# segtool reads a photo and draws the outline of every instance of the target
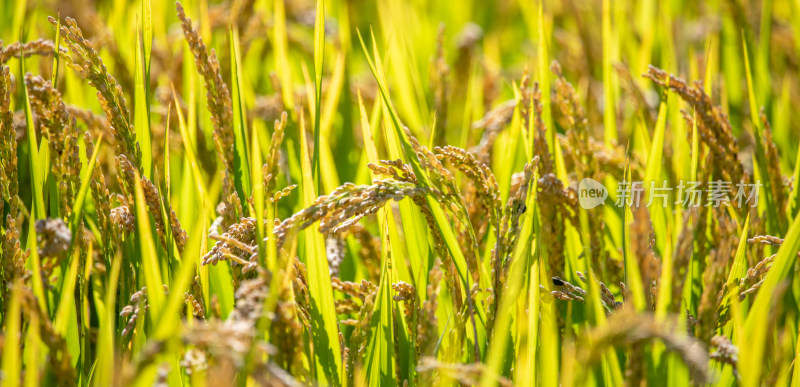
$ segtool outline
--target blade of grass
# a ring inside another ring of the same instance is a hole
[[[182,111],[178,108],[176,110],[179,128],[186,158],[188,159],[195,182],[197,192],[201,200],[201,204],[204,210],[207,205],[205,184],[198,165],[198,161],[195,152],[195,146],[190,136],[190,133],[187,125],[184,119]],[[180,106],[178,99],[178,97],[173,87],[172,91],[173,97],[173,101],[176,106]],[[205,210],[201,213],[205,216]]]
[[[538,316],[530,314],[530,311],[539,311],[541,302],[539,284],[539,263],[535,258],[531,267],[528,279],[529,284],[527,292],[528,302],[527,330],[524,349],[521,350],[517,358],[517,375],[515,380],[522,385],[535,385],[538,376],[537,369],[539,337],[539,320]],[[524,364],[521,360],[525,360]],[[534,245],[533,249],[537,248]]]
[[[57,307],[54,323],[55,333],[65,338],[73,367],[75,366],[80,357],[81,352],[77,322],[77,315],[74,294],[75,287],[78,277],[78,271],[80,259],[80,252],[77,248],[71,256],[71,260],[68,271],[66,272],[60,293],[61,297]],[[88,253],[92,252],[91,245]]]
[[[540,343],[539,350],[537,357],[539,361],[538,365],[540,372],[537,382],[543,386],[557,386],[560,380],[559,373],[559,355],[561,348],[561,338],[559,332],[557,309],[553,299],[544,300],[540,305],[540,311],[541,319],[539,331],[539,339]],[[540,253],[537,258],[540,270],[539,274],[540,293],[549,293],[551,289],[550,283],[550,279],[545,259]],[[541,213],[537,211],[534,215],[535,246],[537,250],[542,251],[543,242],[540,230],[542,226]],[[543,285],[544,289],[540,289]]]
[[[396,386],[395,374],[395,365],[394,340],[395,336],[392,312],[393,301],[391,285],[395,270],[394,264],[390,264],[391,250],[388,227],[391,227],[385,216],[388,211],[383,211],[384,218],[381,231],[381,258],[382,264],[380,281],[377,292],[377,298],[370,323],[370,336],[365,359],[366,371],[368,385]]]
[[[800,367],[793,367],[792,372],[791,387],[795,387],[800,386]],[[795,358],[800,357],[800,335],[797,335],[795,347]]]
[[[312,328],[311,332],[314,349],[314,365],[312,374],[319,383],[326,385],[340,385],[342,374],[341,350],[339,344],[339,336],[328,264],[323,236],[313,226],[301,231],[305,247],[303,257],[307,267],[310,298],[310,313]],[[302,171],[301,189],[303,207],[312,206],[317,197],[312,172],[311,161],[308,154],[304,120],[301,113],[299,140],[301,150],[300,155]]]
[[[769,314],[771,306],[776,302],[773,296],[778,285],[790,275],[796,259],[796,254],[800,246],[800,217],[796,217],[777,252],[776,257],[766,276],[747,316],[745,327],[745,335],[748,339],[742,349],[741,363],[751,362],[752,369],[742,373],[742,379],[744,383],[752,385],[757,384],[760,379],[763,366],[763,362],[758,359],[763,359],[766,346],[769,319],[763,317]]]
[[[373,34],[373,52],[375,60],[370,59],[369,54],[360,32],[358,31],[359,38],[371,70],[378,83],[384,109],[384,114],[389,120],[391,131],[394,135],[393,139],[388,139],[390,146],[395,146],[401,150],[412,167],[418,179],[418,184],[424,187],[431,187],[431,183],[411,145],[410,141],[391,102],[375,40]],[[460,280],[464,289],[470,289],[470,275],[464,255],[449,221],[434,195],[426,195],[425,199],[434,219],[434,223],[444,239],[446,248],[453,258]],[[477,307],[476,323],[480,323],[480,328],[475,328],[482,330],[485,322],[485,312],[482,306]],[[468,302],[470,302],[469,297],[469,292],[467,292]]]
[[[242,89],[242,84],[241,61],[239,51],[239,40],[238,29],[229,26],[231,58],[231,66],[232,88],[231,92],[233,105],[234,133],[234,185],[242,203],[246,203],[252,192],[251,187],[251,173],[249,165],[248,146],[244,100]],[[244,206],[245,215],[248,211],[246,206]]]
[[[102,145],[103,136],[101,134],[95,145],[94,149],[85,171],[81,178],[81,184],[73,206],[73,216],[70,222],[70,230],[72,235],[75,235],[81,220],[84,206],[92,176]]]
[[[36,140],[37,137],[30,104],[30,98],[26,87],[19,88],[22,90],[28,141],[30,155],[29,164],[31,175],[31,189],[33,201],[32,205],[31,216],[35,219],[42,219],[46,217],[46,209],[44,202],[42,189],[48,170],[45,166],[41,165],[39,146]],[[25,69],[25,60],[20,58],[20,64],[19,71],[20,77],[17,79],[24,79]]]
[[[147,89],[149,81],[147,71],[144,50],[141,30],[137,30],[136,36],[134,88],[135,89],[134,98],[134,123],[136,138],[142,153],[142,169],[146,177],[152,180],[153,165],[151,135],[149,111],[150,103]]]
[[[686,309],[695,314],[697,305],[694,301],[696,300],[694,288],[697,285],[702,284],[702,273],[700,269],[700,261],[693,251],[688,266],[689,274],[687,278],[688,286],[684,286],[684,300],[686,305]],[[700,149],[699,136],[696,118],[696,112],[692,111],[692,138],[691,161],[689,181],[697,181],[700,155]]]
[[[797,215],[800,210],[800,184],[795,184],[792,189],[788,201],[787,210],[788,214],[787,215],[790,219],[794,219]],[[794,181],[800,181],[800,144],[798,144],[797,156],[795,160],[795,166],[792,174]]]
[[[292,112],[294,108],[294,89],[292,81],[292,75],[290,62],[287,49],[288,43],[284,0],[274,0],[274,7],[273,44],[275,48],[275,65],[276,71],[280,80],[281,94],[284,106]]]
[[[750,215],[748,214],[741,231],[738,247],[734,256],[734,260],[726,282],[726,286],[731,289],[739,279],[745,276],[748,268],[748,264],[746,256],[747,239],[750,220]],[[724,307],[724,301],[721,307]]]
[[[746,248],[750,217],[748,216],[743,226],[738,245],[727,281],[723,289],[723,295],[717,310],[727,310],[731,317],[729,322],[722,329],[722,334],[732,339],[732,343],[744,349],[749,345],[744,339],[744,323],[741,316],[741,309],[739,297],[740,290],[739,283],[739,279],[745,276],[747,268]],[[731,367],[722,367],[719,379],[721,384],[726,382],[729,386],[736,378]],[[744,363],[740,360],[737,364],[737,370],[743,375],[749,375],[756,371],[752,370],[757,365],[750,363]]]
[[[417,226],[407,227],[412,221],[420,221],[418,214],[414,212],[413,205],[406,200],[398,204],[403,222],[405,241],[411,265],[412,272],[407,279],[417,290],[417,303],[425,299],[427,285],[427,266],[421,267],[421,262],[427,263],[428,255],[426,225],[423,223]],[[360,92],[358,97],[361,120],[362,137],[364,142],[364,150],[367,156],[367,162],[377,164],[379,160],[370,125]],[[390,226],[388,234],[388,244],[384,243],[383,246],[397,246],[403,241],[394,226],[396,222],[391,208],[385,206],[378,211],[379,227],[383,230]],[[413,382],[414,369],[416,365],[416,352],[417,340],[416,336],[412,335],[410,345],[406,348],[398,348],[401,352],[396,356],[403,356],[407,363],[408,367],[400,371]],[[391,267],[392,281],[396,282],[398,276],[396,268],[406,266],[400,262],[400,248],[395,248],[386,252],[396,260]],[[386,259],[382,257],[384,264],[382,268],[382,272],[389,269],[386,265]],[[401,329],[405,329],[406,321],[402,320],[399,323]],[[393,303],[389,302],[384,308],[391,308]],[[375,377],[368,372],[370,381]],[[382,356],[380,364],[385,364]],[[386,328],[378,330],[385,333]],[[379,294],[383,297],[381,292],[385,289],[380,289]],[[388,367],[380,366],[383,371]],[[385,354],[381,351],[381,356],[390,355]],[[381,281],[385,281],[382,273]],[[381,312],[382,320],[385,314]],[[381,320],[381,326],[385,322]],[[380,343],[381,347],[386,343]]]
[[[27,387],[36,387],[40,385],[39,376],[40,364],[44,359],[40,355],[40,351],[43,347],[40,337],[40,316],[34,312],[30,317],[27,329],[23,356],[25,357],[24,362],[25,367],[24,384]]]
[[[669,98],[665,94],[665,100],[661,103],[646,168],[644,182],[645,198],[653,198],[654,193],[651,189],[658,186],[662,168],[662,161],[666,124],[667,109]],[[663,258],[660,283],[671,283],[672,265],[671,243],[668,243],[669,231],[666,223],[665,204],[654,201],[654,205],[649,207],[654,231],[661,238],[657,238],[656,246]],[[656,308],[656,316],[665,317],[669,301],[671,300],[671,286],[661,286],[657,297]],[[651,187],[652,183],[655,187]]]
[[[427,287],[428,273],[432,264],[428,241],[427,224],[412,202],[404,200],[398,203],[400,210],[400,216],[405,237],[405,243],[411,265],[412,274],[410,279],[417,290],[417,294],[420,300],[424,301],[427,297],[426,291]],[[358,99],[361,118],[362,137],[364,142],[364,148],[367,155],[367,162],[379,165],[379,158],[364,104],[359,91]],[[394,216],[391,212],[387,213],[389,223],[394,224]],[[390,157],[395,159],[401,157],[390,148]],[[394,241],[395,245],[400,241]]]
[[[135,198],[134,196],[137,225],[136,230],[140,246],[142,269],[145,283],[148,289],[147,293],[149,306],[149,311],[154,321],[159,321],[163,309],[164,301],[164,292],[162,287],[163,281],[157,254],[155,241],[151,227],[150,217],[144,195],[141,180],[137,173],[135,179]]]
[[[17,40],[21,42],[25,40],[24,37],[25,33],[23,29],[25,25],[26,19],[27,1],[19,1],[14,4],[13,17],[13,23],[10,31],[6,31],[8,41],[12,41]],[[8,9],[5,9],[3,13],[8,12]]]
[[[42,281],[41,264],[36,243],[36,235],[33,220],[38,220],[46,217],[46,211],[43,196],[44,179],[48,172],[47,164],[42,164],[37,146],[36,134],[30,102],[30,98],[26,87],[21,87],[23,95],[25,118],[30,156],[29,161],[32,201],[32,208],[30,214],[31,219],[28,232],[27,246],[31,251],[28,265],[32,266],[33,276],[32,280],[34,295],[40,300],[39,304],[44,312],[48,312],[48,305],[46,295]],[[24,57],[19,60],[20,66],[20,79],[24,79],[25,69],[25,62]]]
[[[96,376],[92,381],[94,385],[108,386],[112,384],[114,376],[115,364],[115,344],[116,302],[118,283],[122,261],[122,256],[118,253],[113,260],[112,267],[108,279],[106,288],[107,290],[104,305],[104,313],[99,313],[100,325],[98,332],[98,339],[95,351],[97,353]]]
[[[541,89],[542,103],[543,108],[542,113],[542,119],[545,125],[546,131],[546,140],[550,154],[555,154],[556,137],[555,130],[552,119],[551,104],[551,83],[549,75],[549,70],[550,62],[549,58],[550,28],[549,19],[545,19],[544,6],[544,1],[539,1],[538,14],[538,33],[540,53],[538,57],[539,81]]]
[[[615,37],[612,33],[611,8],[611,0],[603,0],[602,5],[602,40],[603,44],[602,53],[603,92],[604,100],[603,120],[604,126],[604,141],[607,146],[616,143],[617,138],[616,127],[616,106],[614,84],[614,71],[611,64],[615,60],[613,56],[615,51]]]
[[[142,0],[142,21],[141,28],[143,44],[142,48],[143,48],[144,74],[146,75],[145,80],[146,89],[149,95],[150,64],[153,39],[153,20],[151,0]]]
[[[93,311],[99,312],[100,308],[92,308],[90,301],[90,290],[92,271],[94,266],[95,258],[93,252],[94,248],[89,252],[84,263],[84,268],[82,285],[79,289],[79,301],[78,305],[81,324],[79,328],[83,334],[81,344],[81,358],[79,361],[79,366],[84,371],[79,374],[79,382],[85,384],[87,379],[90,379],[91,372],[88,368],[94,359],[91,352],[92,345],[96,340],[96,336],[94,337],[85,333],[90,331],[92,323],[91,318]],[[101,246],[99,251],[103,251]]]
[[[314,105],[314,147],[312,159],[311,158],[313,180],[316,187],[321,187],[320,162],[320,150],[321,146],[320,137],[321,123],[322,75],[324,60],[324,45],[325,13],[324,0],[317,0],[316,5],[316,14],[314,30],[314,70],[315,82]]]
[[[265,194],[262,175],[256,172],[261,171],[262,163],[262,157],[259,145],[258,126],[254,123],[252,133],[251,163],[252,179],[252,183],[253,191],[252,195],[256,222],[256,241],[258,241],[258,260],[261,265],[266,268],[266,245],[263,240],[267,237],[264,226],[265,208]]]
[[[340,52],[337,56],[334,70],[329,83],[326,89],[326,97],[321,112],[319,150],[320,164],[320,177],[319,182],[324,189],[324,192],[331,192],[341,185],[339,177],[340,173],[337,169],[337,158],[342,158],[342,153],[338,153],[335,158],[332,150],[333,142],[331,141],[333,120],[336,114],[344,84],[345,60],[344,53]],[[342,144],[346,139],[340,138],[337,143]],[[345,171],[342,171],[345,176]]]
[[[772,81],[770,74],[770,55],[772,55],[770,48],[771,33],[773,16],[773,0],[764,0],[760,2],[760,23],[759,28],[755,62],[755,75],[757,83],[755,91],[757,100],[768,106],[769,102]]]
[[[537,188],[537,177],[535,176],[529,190],[526,202],[528,210],[523,214],[524,218],[518,241],[514,248],[508,280],[496,313],[496,320],[486,360],[488,368],[487,372],[483,373],[480,384],[484,387],[498,385],[497,377],[502,373],[503,364],[506,360],[507,348],[512,339],[514,309],[517,305],[517,301],[524,286],[525,276],[535,256],[538,256],[537,246],[532,243],[534,232],[534,218],[538,213],[537,204],[534,194]],[[529,296],[538,298],[538,288]],[[529,311],[532,317],[538,315],[538,310]],[[532,352],[527,356],[535,356]],[[535,331],[528,334],[537,334]]]
[[[742,43],[748,94],[749,96],[750,117],[753,125],[756,130],[753,134],[756,144],[755,154],[759,172],[763,180],[764,192],[764,197],[768,214],[766,219],[769,226],[768,230],[773,235],[783,235],[786,229],[785,213],[776,209],[772,192],[771,181],[767,177],[769,174],[766,157],[766,149],[763,143],[763,131],[759,117],[756,99],[756,91],[753,86],[751,67],[750,68],[749,53],[743,31],[742,34]]]
[[[623,203],[623,227],[624,231],[623,236],[623,246],[624,266],[625,270],[624,281],[633,299],[633,304],[637,311],[641,311],[645,310],[647,305],[645,288],[642,282],[639,265],[631,253],[631,231],[633,219],[633,214],[630,205]],[[626,160],[625,180],[631,182],[631,170],[630,161]]]
[[[61,22],[60,11],[58,13],[56,29],[56,37],[54,41],[54,47],[53,64],[51,76],[51,81],[53,88],[57,88],[58,72],[60,57],[58,54],[58,49],[61,43],[61,35],[60,33],[61,29],[60,20]]]
[[[165,125],[166,129],[164,132],[164,154],[163,158],[164,178],[164,184],[165,188],[164,197],[167,199],[171,198],[171,186],[172,188],[171,179],[172,179],[171,172],[170,131],[169,131],[172,107],[171,103],[168,103]],[[167,211],[166,205],[164,210]]]
[[[180,310],[184,303],[184,295],[191,285],[194,278],[196,263],[191,259],[183,259],[179,270],[171,282],[169,295],[164,306],[163,312],[158,320],[155,331],[151,338],[158,340],[166,340],[171,337],[175,337],[180,327]],[[147,292],[149,297],[151,292]]]
[[[21,281],[16,281],[11,292],[10,301],[5,312],[4,321],[5,323],[3,331],[5,335],[4,344],[4,349],[2,359],[2,369],[4,386],[13,387],[19,386],[22,368],[20,361],[20,339],[21,333],[20,314],[21,305],[20,294],[20,287],[23,286]]]

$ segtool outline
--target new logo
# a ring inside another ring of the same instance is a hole
[[[600,205],[603,204],[608,196],[608,192],[603,184],[591,178],[583,178],[579,184],[579,203],[582,208],[587,209],[591,209]]]

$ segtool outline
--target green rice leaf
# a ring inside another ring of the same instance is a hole
[[[136,138],[142,153],[142,169],[146,177],[152,180],[152,171],[153,165],[149,109],[150,105],[147,87],[149,82],[147,70],[147,65],[143,47],[144,43],[141,35],[142,31],[138,31],[137,35],[135,55],[135,81],[134,106],[135,110],[134,123]]]
[[[81,177],[81,185],[78,191],[78,194],[75,200],[73,208],[73,216],[70,222],[70,232],[74,235],[80,224],[87,194],[91,180],[92,173],[95,167],[100,150],[102,146],[102,134],[96,142],[93,152],[84,173]]]
[[[148,211],[140,178],[137,173],[135,185],[135,211],[137,223],[136,229],[139,240],[141,256],[142,270],[144,278],[144,282],[148,289],[147,294],[149,306],[149,310],[154,321],[158,321],[162,313],[164,302],[164,292],[162,286],[164,284],[156,250],[156,244],[151,227],[150,216]]]
[[[538,216],[537,202],[534,193],[538,190],[534,178],[534,183],[530,186],[526,204],[528,209],[523,217],[521,230],[518,241],[514,248],[507,286],[502,295],[496,314],[496,320],[487,357],[487,364],[490,370],[482,375],[481,386],[497,386],[497,376],[502,374],[502,368],[507,352],[507,346],[512,342],[514,329],[513,320],[518,299],[524,287],[525,277],[534,259],[539,256],[536,244],[532,243],[534,232],[534,218]],[[528,296],[538,298],[538,289]],[[529,352],[527,356],[535,356],[535,352]],[[530,312],[536,314],[537,309]],[[517,320],[517,324],[523,323]]]
[[[654,193],[651,188],[662,187],[666,180],[661,180],[662,159],[665,135],[668,101],[664,101],[660,104],[658,116],[645,172],[644,182],[645,198],[653,198]],[[667,226],[665,208],[666,204],[653,199],[653,204],[649,208],[654,232],[662,237],[657,240],[657,247],[663,256],[660,283],[672,283],[672,259],[670,230]],[[671,299],[671,286],[660,286],[656,306],[656,314],[662,316],[666,315],[668,304]]]
[[[40,156],[37,147],[36,134],[30,102],[30,98],[26,87],[21,87],[23,95],[24,106],[29,152],[30,150],[29,162],[32,199],[31,219],[37,220],[46,218],[46,208],[44,204],[43,191],[45,177],[48,173],[48,168],[49,162],[44,163]],[[34,226],[35,222],[31,221],[29,223],[27,246],[31,250],[29,263],[33,270],[33,291],[39,300],[47,300],[41,275],[41,264],[39,256],[37,252],[35,227]],[[25,79],[21,74],[25,74],[25,59],[20,59],[20,79]],[[48,309],[47,302],[39,302],[40,306],[45,313]]]
[[[788,216],[790,219],[794,219],[797,215],[800,210],[800,184],[793,186],[789,196],[787,208]],[[792,174],[794,181],[800,181],[800,144],[798,147],[797,156],[795,160],[795,166]]]
[[[150,72],[150,62],[153,39],[153,21],[151,0],[142,0],[142,23],[141,28],[143,44],[143,59],[145,67],[146,80],[149,80]]]
[[[426,291],[428,279],[427,275],[433,263],[430,253],[426,221],[412,202],[404,200],[398,203],[400,212],[406,248],[411,266],[411,275],[409,279],[416,288],[420,300],[424,301],[427,297]],[[367,116],[363,101],[359,92],[359,107],[361,118],[361,125],[365,151],[367,155],[367,162],[379,165],[380,160],[372,133],[371,125]],[[390,157],[395,159],[401,157],[393,146],[389,148]],[[394,225],[394,217],[390,210],[387,215],[388,222]],[[393,241],[396,246],[401,241]]]
[[[207,206],[205,184],[199,166],[195,151],[195,145],[190,136],[190,134],[181,109],[176,109],[176,113],[178,118],[178,126],[180,130],[182,142],[184,146],[184,153],[189,163],[193,175],[197,193],[200,197],[203,209]],[[173,87],[172,91],[174,104],[180,106],[177,95]]]
[[[20,337],[22,332],[20,321],[20,302],[21,304],[19,287],[23,286],[21,281],[17,281],[14,288],[11,291],[11,296],[4,313],[4,322],[3,331],[7,336],[4,341],[4,349],[2,359],[2,366],[4,386],[17,387],[19,384],[22,368],[20,361]]]
[[[751,362],[752,367],[751,372],[741,374],[745,383],[756,383],[760,380],[763,364],[759,359],[763,359],[766,348],[766,337],[768,330],[769,320],[763,317],[768,315],[774,303],[780,301],[773,298],[776,289],[790,274],[795,261],[797,252],[800,247],[800,217],[796,217],[777,252],[777,255],[763,282],[747,316],[745,327],[745,335],[748,339],[747,344],[742,350],[742,363]]]
[[[603,114],[604,140],[607,145],[616,143],[617,138],[615,87],[612,64],[615,60],[614,55],[616,43],[615,37],[612,33],[611,6],[611,0],[603,0],[602,5],[602,40],[603,44],[602,51],[603,86],[604,106]]]
[[[179,270],[171,282],[170,291],[160,318],[157,323],[155,331],[152,337],[157,340],[165,340],[177,334],[180,327],[180,311],[184,303],[184,295],[189,288],[194,279],[196,264],[192,259],[183,259]]]
[[[302,231],[301,235],[304,242],[304,251],[301,257],[306,263],[308,275],[308,284],[310,296],[310,314],[312,327],[311,334],[314,347],[312,376],[323,385],[341,385],[343,377],[339,336],[328,264],[323,236],[315,228],[311,227]],[[316,199],[315,185],[313,179],[311,163],[308,153],[304,122],[301,114],[300,135],[300,155],[302,171],[301,192],[304,208],[312,205]]]
[[[32,314],[29,320],[26,337],[24,344],[24,363],[26,371],[24,377],[24,385],[27,387],[35,387],[40,385],[38,369],[43,365],[44,360],[40,354],[43,349],[45,348],[41,340],[40,333],[40,319],[38,314]]]
[[[39,145],[36,139],[36,131],[33,119],[33,115],[30,104],[30,98],[26,87],[21,87],[23,97],[28,143],[30,154],[29,160],[30,162],[31,189],[33,200],[33,207],[31,210],[31,214],[34,219],[42,219],[46,217],[46,208],[44,204],[43,191],[45,178],[48,172],[47,164],[42,164],[39,154]],[[24,79],[25,69],[25,60],[20,60],[19,75],[19,80]]]
[[[375,40],[373,35],[373,52],[375,60],[370,59],[367,49],[359,30],[358,34],[369,65],[377,81],[385,113],[389,121],[390,132],[394,134],[393,140],[389,140],[390,146],[394,146],[402,150],[405,160],[410,163],[418,179],[418,184],[424,187],[430,187],[431,183],[412,147],[408,137],[391,102]],[[470,289],[470,276],[464,255],[449,221],[436,198],[431,195],[426,195],[425,199],[433,217],[437,229],[441,234],[448,251],[451,255],[456,266],[458,275],[464,289]],[[475,319],[481,330],[486,319],[484,309],[477,305],[476,310],[477,314]]]
[[[365,361],[368,385],[396,386],[395,365],[394,340],[395,336],[392,309],[393,304],[391,286],[395,270],[390,262],[391,256],[391,245],[389,241],[389,231],[386,227],[392,227],[384,217],[381,230],[382,250],[381,259],[382,263],[381,274],[375,306],[370,323],[370,334]],[[389,211],[383,211],[384,216]]]
[[[786,229],[785,213],[782,211],[777,211],[774,201],[770,179],[768,178],[769,172],[767,168],[766,149],[763,143],[763,131],[758,114],[756,98],[756,92],[753,86],[749,57],[746,41],[742,33],[743,52],[745,67],[745,71],[748,89],[750,113],[752,124],[756,130],[753,134],[756,145],[755,154],[759,172],[763,180],[764,192],[764,197],[768,214],[766,218],[771,234],[782,235]]]
[[[545,16],[544,7],[544,1],[540,1],[538,9],[538,30],[539,46],[541,53],[538,57],[539,80],[540,84],[542,98],[541,102],[543,106],[542,119],[545,125],[547,146],[550,154],[555,154],[556,136],[555,126],[553,126],[551,100],[551,82],[549,77],[550,55],[550,33],[551,31],[549,21]]]
[[[244,97],[241,85],[243,84],[241,69],[241,61],[239,51],[239,41],[238,30],[231,27],[229,29],[230,39],[232,88],[231,92],[233,104],[234,132],[234,186],[242,203],[245,204],[252,193],[249,162],[250,159],[248,155],[249,148],[247,136]],[[246,215],[248,212],[247,207],[243,206]]]
[[[96,372],[96,376],[93,375],[92,382],[97,385],[111,385],[114,377],[115,363],[115,344],[116,302],[118,283],[123,257],[118,253],[112,261],[112,265],[110,273],[108,277],[106,295],[103,306],[99,312],[104,312],[99,316],[100,320],[100,327],[98,331],[98,342],[96,348],[97,355]]]
[[[314,30],[314,68],[315,82],[314,105],[314,147],[312,159],[312,174],[316,187],[321,187],[320,162],[320,152],[321,144],[320,140],[321,120],[322,79],[323,74],[324,54],[325,11],[324,0],[317,0],[316,5],[316,14]]]
[[[281,85],[281,96],[285,107],[290,110],[294,110],[294,98],[291,65],[288,53],[288,41],[284,0],[274,0],[274,7],[273,44],[275,48],[275,66]]]
[[[77,322],[77,314],[74,295],[75,287],[78,277],[78,271],[80,259],[80,252],[77,248],[73,253],[71,257],[68,271],[66,272],[60,293],[61,297],[56,312],[54,323],[55,332],[65,338],[73,366],[75,366],[80,357],[81,352]],[[89,253],[93,252],[90,246]]]
[[[61,22],[60,11],[57,18],[57,19],[55,44],[55,53],[53,56],[53,64],[51,76],[51,81],[53,88],[57,88],[58,72],[59,65],[60,61],[60,57],[57,53],[61,43]]]

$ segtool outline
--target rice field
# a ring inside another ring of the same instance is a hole
[[[0,385],[153,386],[347,386],[800,385],[800,151],[800,8],[800,0],[636,0],[458,0],[274,0],[90,1],[14,0],[0,3]]]

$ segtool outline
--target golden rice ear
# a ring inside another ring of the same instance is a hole
[[[25,77],[25,84],[28,91],[31,106],[38,119],[38,126],[48,141],[52,163],[52,171],[59,188],[60,207],[67,219],[71,218],[73,205],[81,185],[80,173],[81,165],[78,142],[80,135],[74,118],[71,118],[60,93],[53,86],[50,81],[46,81],[40,76],[34,76],[29,72]]]
[[[197,30],[193,28],[191,19],[186,16],[184,9],[180,2],[176,2],[177,15],[181,23],[184,37],[194,57],[197,70],[204,80],[204,84],[207,90],[207,103],[214,127],[214,139],[217,153],[229,174],[233,176],[233,153],[234,139],[232,101],[228,86],[223,80],[219,63],[213,48],[209,53],[202,38]]]
[[[11,82],[10,69],[2,63],[0,63],[0,183],[1,181],[0,190],[1,202],[12,203],[12,198],[16,196],[18,192],[17,159],[17,145],[16,132],[14,128],[13,115],[11,108],[11,92],[12,86]],[[2,50],[2,44],[0,41],[0,50]],[[2,209],[3,204],[0,204],[0,209]]]
[[[131,119],[132,116],[121,88],[114,77],[109,73],[100,56],[90,41],[84,38],[81,30],[74,19],[67,17],[64,24],[59,24],[54,18],[48,17],[49,22],[55,27],[59,28],[62,41],[67,47],[69,54],[65,53],[61,55],[67,66],[72,68],[92,85],[98,91],[97,97],[109,123],[116,141],[116,150],[118,154],[125,155],[135,167],[140,168],[142,154],[139,148]]]
[[[263,183],[266,197],[272,196],[276,183],[280,159],[280,150],[284,137],[287,124],[287,114],[285,111],[280,114],[280,120],[275,120],[273,132],[267,156],[264,164],[262,168]],[[272,201],[278,201],[276,199]]]
[[[723,113],[722,108],[713,104],[711,99],[702,88],[702,84],[698,83],[690,87],[685,81],[654,66],[650,65],[647,72],[644,76],[659,85],[669,89],[679,95],[682,99],[693,107],[697,115],[698,131],[702,139],[721,164],[722,174],[732,182],[738,182],[746,180],[744,168],[739,159],[739,148],[729,121],[727,115]]]
[[[631,353],[631,357],[628,361],[628,378],[636,378],[636,370],[644,364],[645,360],[643,354],[637,348],[642,349],[643,345],[655,341],[659,341],[664,344],[668,351],[672,352],[679,356],[690,372],[692,381],[700,384],[707,383],[709,379],[708,361],[709,357],[703,346],[694,338],[688,335],[676,319],[659,320],[651,315],[624,311],[609,318],[608,324],[590,330],[581,340],[577,348],[576,360],[583,364],[592,364],[602,358],[603,351],[613,347],[624,347]]]
[[[703,275],[704,286],[697,312],[697,324],[694,335],[707,344],[715,334],[720,319],[719,306],[719,295],[724,288],[728,272],[728,264],[735,251],[737,236],[735,226],[730,218],[721,216],[721,210],[716,208],[713,215],[718,218],[718,237],[716,245],[710,253]]]
[[[145,200],[150,213],[154,219],[158,236],[164,249],[169,249],[169,239],[166,227],[170,227],[170,232],[179,252],[182,252],[187,240],[187,233],[182,228],[174,210],[170,209],[168,213],[169,220],[165,221],[162,212],[162,203],[160,195],[158,191],[151,181],[146,177],[142,176],[141,179]]]
[[[602,152],[595,152],[592,139],[591,128],[577,92],[571,83],[564,77],[560,63],[555,59],[551,65],[551,70],[556,76],[551,102],[556,109],[552,109],[553,117],[566,132],[566,139],[558,142],[570,153],[565,152],[564,159],[571,159],[571,170],[576,175],[596,181],[603,180],[604,175],[609,172],[604,169],[605,165],[601,164]],[[589,259],[593,267],[599,268],[604,272],[607,265],[603,251],[604,247],[605,221],[599,216],[588,216],[589,248],[590,252]],[[590,214],[595,215],[602,210],[591,210]],[[545,148],[540,144],[543,153]],[[602,149],[607,148],[604,143]]]
[[[71,55],[63,54],[67,61],[68,66],[77,70],[79,74],[88,80],[90,84],[98,90],[97,97],[105,113],[115,138],[118,164],[123,173],[123,185],[130,198],[134,190],[134,173],[143,174],[141,160],[142,155],[131,120],[131,115],[120,86],[107,70],[97,52],[89,41],[85,39],[75,20],[69,17],[65,19],[66,26],[58,24],[51,16],[48,21],[56,27],[60,27],[60,33]],[[163,247],[169,249],[165,222],[162,214],[163,209],[158,189],[144,176],[143,185],[149,211],[154,217],[157,231]],[[179,251],[183,250],[187,237],[186,233],[181,227],[175,212],[170,209],[168,214],[170,231]],[[110,209],[104,208],[101,222],[110,227]],[[96,187],[93,191],[102,201],[103,187]],[[67,113],[62,102],[59,108],[62,119]],[[31,79],[30,83],[34,86],[42,82]],[[80,161],[77,157],[71,156],[73,163]],[[110,234],[114,233],[110,228],[104,231]],[[78,135],[73,135],[75,141]],[[43,113],[44,109],[37,109]],[[74,119],[71,126],[74,128]]]
[[[224,166],[223,193],[220,205],[225,210],[223,217],[226,226],[236,223],[243,212],[241,206],[241,200],[236,193],[232,179],[234,175],[234,128],[232,98],[228,87],[223,79],[221,70],[214,49],[208,50],[202,38],[187,16],[181,3],[176,1],[177,15],[180,21],[184,37],[193,55],[197,71],[202,76],[207,93],[206,98],[207,104],[214,130],[213,135],[216,152],[218,157]]]
[[[502,230],[501,225],[501,219],[503,212],[501,196],[495,176],[485,164],[479,162],[473,154],[463,149],[447,145],[443,147],[435,147],[436,157],[447,161],[467,177],[471,183],[467,188],[463,198],[466,203],[468,220],[475,231],[476,239],[480,240],[491,227],[498,231]]]
[[[11,109],[12,88],[10,68],[0,61],[0,263],[0,301],[5,305],[13,303],[12,286],[16,286],[22,292],[29,289],[24,288],[18,280],[30,276],[30,271],[26,266],[29,251],[22,250],[20,240],[25,211],[25,205],[19,195],[19,187],[17,145],[17,140],[12,108]],[[4,52],[2,42],[0,42],[0,52]],[[3,332],[7,331],[4,325]]]
[[[348,183],[338,188],[328,195],[318,197],[313,205],[304,209],[288,218],[275,227],[274,232],[278,242],[278,247],[282,246],[291,233],[304,229],[319,221],[319,231],[324,234],[344,232],[366,216],[375,213],[386,204],[392,200],[398,201],[406,197],[414,198],[433,192],[430,190],[412,183],[388,179],[384,180],[377,180],[370,186],[358,186]]]
[[[35,56],[49,57],[55,55],[55,44],[53,41],[45,39],[38,39],[33,41],[25,43],[15,42],[4,48],[0,47],[0,63],[4,64],[13,58],[18,58],[22,57],[27,58]],[[62,56],[68,52],[65,47],[59,47],[59,52]]]
[[[776,208],[778,213],[782,214],[786,212],[787,200],[788,200],[786,186],[781,170],[778,152],[773,136],[772,129],[763,107],[761,107],[759,113],[759,117],[763,127],[764,143],[766,154],[767,168],[773,202]]]
[[[117,249],[116,244],[119,242],[121,235],[114,231],[114,226],[111,209],[111,194],[106,184],[106,180],[101,165],[96,162],[91,172],[89,187],[93,200],[99,228],[104,254],[110,254]],[[91,132],[87,131],[84,136],[86,158],[91,160],[96,151],[93,136]]]

